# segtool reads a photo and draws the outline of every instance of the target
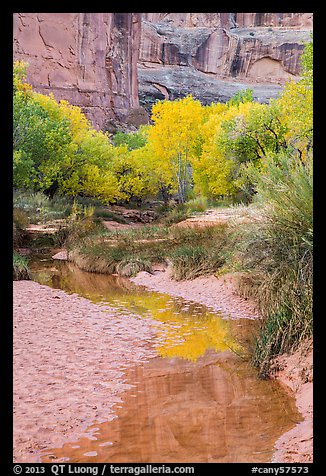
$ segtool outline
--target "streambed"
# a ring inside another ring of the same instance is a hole
[[[43,258],[32,260],[33,279],[42,284],[84,297],[99,306],[110,305],[122,318],[137,314],[144,320],[148,319],[154,331],[147,344],[152,350],[151,359],[123,369],[126,386],[121,388],[120,400],[113,405],[115,418],[90,425],[88,436],[70,438],[68,432],[65,444],[42,449],[40,457],[41,462],[267,462],[271,460],[277,438],[301,420],[293,399],[274,381],[260,380],[247,361],[248,348],[256,322],[248,319],[229,319],[224,315],[211,312],[208,308],[193,302],[150,291],[125,279],[84,272],[70,263]]]

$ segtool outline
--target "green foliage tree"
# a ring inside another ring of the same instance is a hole
[[[253,100],[253,90],[250,88],[246,88],[248,89],[241,90],[234,94],[234,95],[227,103],[228,106],[236,106],[240,104],[241,103],[252,102]]]
[[[135,132],[130,133],[118,132],[112,136],[112,142],[114,146],[118,147],[122,145],[126,145],[129,151],[137,149],[144,147],[147,141],[147,136],[148,126],[140,126],[139,130]]]
[[[13,137],[14,153],[13,169],[14,175],[14,186],[36,191],[41,190],[53,194],[57,191],[73,196],[80,195],[87,195],[100,198],[106,202],[114,202],[120,198],[118,190],[118,183],[111,169],[111,162],[116,156],[116,151],[106,134],[94,130],[89,122],[79,108],[71,105],[66,101],[57,102],[52,95],[47,96],[33,92],[31,88],[22,83],[25,79],[25,66],[21,63],[14,63],[14,133]]]
[[[54,118],[35,101],[32,95],[26,94],[24,91],[17,89],[14,95],[13,102],[13,138],[14,160],[13,168],[14,174],[14,186],[18,186],[35,190],[47,190],[53,183],[59,179],[61,165],[65,158],[69,145],[72,140],[69,129],[69,125],[67,120],[63,118],[59,119]]]
[[[300,60],[302,72],[302,76],[301,82],[305,83],[307,86],[312,87],[313,83],[313,41],[311,36],[311,41],[306,42],[303,54],[301,56]]]

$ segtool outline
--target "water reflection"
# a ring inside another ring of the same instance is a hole
[[[254,369],[240,356],[248,346],[253,327],[257,324],[251,320],[230,320],[209,311],[206,307],[162,294],[149,291],[122,278],[83,272],[71,264],[49,260],[41,263],[37,261],[32,262],[33,278],[43,284],[79,294],[97,303],[108,303],[118,311],[120,315],[136,314],[145,317],[153,317],[159,324],[157,331],[157,349],[160,356],[141,366],[136,367],[126,373],[127,381],[135,386],[122,395],[123,404],[115,407],[117,418],[109,422],[94,425],[88,430],[93,436],[65,444],[62,448],[50,449],[43,452],[42,462],[127,462],[132,463],[163,462],[267,462],[271,459],[274,443],[281,434],[290,429],[300,418],[293,399],[275,382],[259,380]]]
[[[163,324],[157,330],[158,337],[157,351],[161,357],[179,357],[195,361],[209,349],[220,351],[232,350],[236,352],[243,352],[243,348],[233,337],[235,326],[239,323],[231,322],[220,314],[210,312],[207,308],[196,303],[190,303],[178,298],[172,298],[168,295],[153,292],[132,283],[128,279],[85,272],[70,263],[48,261],[50,262],[34,262],[32,266],[34,279],[41,283],[70,292],[75,292],[97,303],[107,303],[119,310],[120,315],[133,313],[146,317],[150,317]],[[250,326],[254,324],[246,323]]]
[[[123,406],[117,409],[117,418],[113,421],[94,426],[93,439],[82,438],[77,442],[71,442],[58,449],[53,449],[43,453],[42,462],[59,462],[68,457],[70,462],[159,462],[266,462],[271,460],[275,440],[292,426],[298,417],[295,406],[275,382],[261,381],[257,379],[254,371],[234,355],[228,352],[220,354],[210,350],[195,363],[178,358],[168,359],[156,358],[144,366],[135,368],[127,375],[130,382],[138,382],[133,390],[128,391],[123,398],[124,402]]]

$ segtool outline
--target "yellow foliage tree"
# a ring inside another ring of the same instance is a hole
[[[32,92],[32,86],[26,82],[26,70],[29,64],[23,61],[14,61],[13,70],[13,88],[14,92],[18,91],[28,95]]]
[[[281,110],[281,119],[283,123],[287,125],[286,139],[291,146],[298,151],[298,154],[301,160],[305,160],[308,154],[311,149],[313,136],[313,92],[312,88],[301,82],[296,82],[292,81],[286,85],[282,95],[277,101],[278,104]]]
[[[144,184],[143,192],[146,194],[151,196],[160,195],[166,203],[170,197],[170,192],[172,191],[174,182],[172,168],[169,161],[162,161],[158,155],[154,151],[150,142],[148,142],[145,146],[139,149],[132,151],[130,155],[142,175]]]
[[[297,150],[299,157],[302,161],[306,160],[307,156],[311,155],[313,140],[313,43],[312,41],[305,44],[305,50],[301,57],[302,76],[300,80],[296,81],[291,81],[286,84],[282,94],[277,101],[278,105],[282,112],[281,120],[289,127],[286,135],[286,139],[293,148]]]
[[[219,139],[224,134],[223,125],[232,120],[235,120],[238,128],[240,128],[253,105],[251,102],[247,102],[229,106],[226,104],[213,104],[207,108],[207,117],[206,122],[201,126],[202,147],[201,154],[193,159],[195,188],[201,195],[215,197],[229,195],[236,191],[236,186],[234,180],[234,174],[237,164],[234,159],[222,145]]]
[[[173,185],[177,191],[179,203],[185,202],[192,181],[191,162],[196,152],[200,137],[199,133],[200,127],[204,117],[204,109],[200,102],[193,99],[190,95],[182,99],[174,101],[161,101],[155,104],[152,109],[152,119],[154,123],[153,127],[149,130],[148,137],[152,150],[158,160],[163,164],[168,163],[172,173],[173,181]]]

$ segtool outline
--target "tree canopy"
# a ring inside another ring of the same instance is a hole
[[[156,196],[167,200],[172,196],[182,203],[195,194],[213,198],[234,194],[241,190],[254,191],[254,183],[248,179],[247,168],[252,167],[259,171],[265,158],[290,153],[303,162],[312,155],[313,137],[313,46],[308,42],[301,58],[302,74],[300,80],[287,82],[281,94],[266,105],[253,101],[252,89],[240,91],[226,103],[213,103],[206,107],[190,95],[174,101],[158,101],[152,108],[151,125],[143,126],[137,131],[128,133],[118,132],[114,136],[94,129],[80,108],[63,100],[57,101],[52,94],[46,95],[36,93],[26,81],[26,63],[14,62],[13,87],[13,121],[14,127],[13,142],[14,154],[13,159],[14,187],[45,192],[51,196],[56,193],[74,196],[81,195],[95,197],[106,203],[137,201]]]

